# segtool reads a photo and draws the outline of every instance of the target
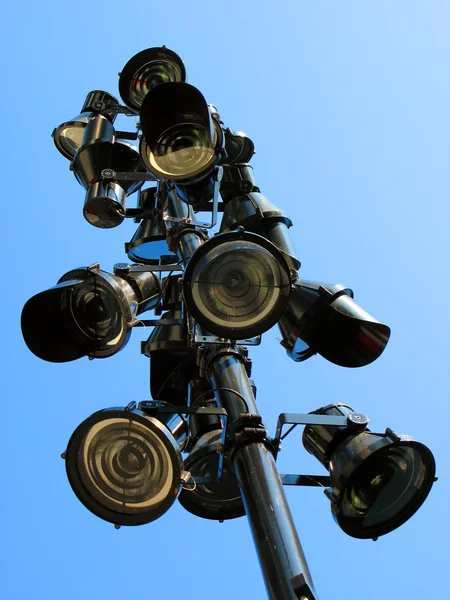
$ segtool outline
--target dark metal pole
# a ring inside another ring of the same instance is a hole
[[[266,441],[250,441],[237,445],[232,455],[232,462],[238,481],[270,600],[317,600],[304,554],[297,534],[271,450]],[[210,361],[208,367],[210,381],[216,390],[215,394],[218,405],[226,409],[231,423],[235,422],[245,413],[258,414],[243,358],[233,351],[228,354],[221,350]],[[242,399],[236,394],[221,388],[233,389],[241,395]]]

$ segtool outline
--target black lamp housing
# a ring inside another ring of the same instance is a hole
[[[398,436],[388,428],[384,434],[372,433],[366,427],[368,419],[359,413],[354,413],[350,407],[340,404],[332,404],[314,411],[313,414],[346,416],[349,426],[306,425],[303,435],[303,446],[329,470],[331,486],[326,495],[330,498],[333,517],[344,532],[353,537],[363,539],[375,539],[396,529],[409,519],[421,506],[431,489],[435,478],[435,462],[431,451],[424,445],[407,436]]]
[[[133,56],[126,64],[119,75],[119,93],[126,106],[133,112],[137,114],[139,113],[142,103],[149,91],[162,84],[173,82],[184,82],[186,79],[186,72],[184,64],[180,57],[173,51],[163,46],[146,49]]]
[[[243,231],[236,231],[216,235],[201,245],[191,258],[185,271],[183,281],[183,292],[187,308],[199,325],[207,331],[227,339],[239,339],[249,338],[262,334],[276,323],[286,308],[291,290],[291,273],[282,253],[270,242],[261,236]]]
[[[201,92],[192,85],[181,83],[169,83],[152,89],[145,98],[140,109],[140,124],[142,131],[140,146],[141,159],[147,170],[156,178],[184,185],[195,184],[207,177],[220,160],[224,149],[224,135],[220,124],[212,114]]]
[[[67,159],[72,160],[82,144],[85,129],[90,120],[97,115],[101,115],[113,123],[117,116],[117,110],[119,103],[117,99],[108,93],[100,90],[95,90],[88,93],[79,115],[55,128],[52,134],[55,145],[59,152]]]
[[[388,343],[390,332],[389,327],[378,321],[353,301],[353,291],[339,284],[329,284],[299,280],[294,286],[288,306],[278,324],[283,337],[281,344],[287,351],[288,355],[295,361],[303,360],[308,347],[312,352],[316,352],[334,364],[346,367],[360,367],[371,363],[379,357]]]
[[[69,482],[75,494],[88,510],[97,516],[116,525],[141,525],[157,519],[169,509],[181,491],[183,467],[181,451],[187,432],[186,422],[179,414],[154,414],[153,406],[163,404],[145,400],[136,408],[110,408],[98,411],[79,425],[71,437],[64,455]]]
[[[24,306],[21,318],[22,333],[27,346],[37,357],[50,362],[68,362],[86,356],[93,358],[106,358],[120,351],[128,342],[135,317],[142,312],[154,308],[159,302],[161,295],[161,287],[159,279],[153,272],[133,273],[118,275],[112,275],[96,267],[84,267],[70,271],[62,276],[55,287],[33,296]]]

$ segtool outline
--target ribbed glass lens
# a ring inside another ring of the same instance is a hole
[[[113,344],[117,338],[122,334],[123,326],[122,311],[118,302],[114,294],[98,285],[91,283],[86,283],[75,288],[70,297],[70,308],[74,323],[84,337],[101,342],[105,340],[109,343]]]
[[[133,513],[144,512],[167,498],[172,490],[174,472],[170,455],[165,445],[155,433],[138,421],[119,417],[106,419],[94,425],[88,432],[80,444],[77,459],[78,467],[84,486],[102,506],[120,513]]]
[[[130,95],[133,101],[136,105],[140,106],[148,92],[155,87],[164,83],[183,81],[183,74],[179,65],[169,60],[157,59],[142,66],[136,73],[132,80],[130,87]]]
[[[359,525],[362,529],[376,527],[398,518],[407,511],[409,517],[420,505],[424,490],[424,482],[427,470],[421,454],[416,448],[404,445],[388,447],[375,453],[370,457],[357,469],[350,479],[344,493],[341,510],[343,517],[358,517],[362,520]]]
[[[237,333],[242,329],[258,327],[261,333],[273,324],[271,318],[278,305],[290,292],[290,282],[285,270],[268,250],[255,243],[247,241],[231,241],[220,244],[204,255],[193,271],[191,287],[194,304],[207,322],[202,323],[206,328],[214,333],[215,326],[224,327]]]
[[[150,160],[151,164],[160,172],[169,177],[191,176],[195,175],[207,168],[216,158],[213,142],[207,130],[196,124],[186,123],[169,128],[161,135],[152,149],[152,154]]]

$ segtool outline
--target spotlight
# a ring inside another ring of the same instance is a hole
[[[280,330],[283,336],[282,344],[294,361],[302,360],[306,345],[332,363],[347,367],[359,367],[369,364],[379,357],[387,344],[390,334],[390,328],[376,320],[353,301],[353,291],[339,284],[333,285],[299,280],[294,286],[288,307],[279,322]]]
[[[218,336],[230,339],[241,339],[253,337],[266,331],[275,324],[285,309],[288,302],[291,289],[290,274],[287,264],[279,250],[264,238],[255,234],[241,231],[218,234],[200,246],[189,262],[184,275],[184,297],[188,310],[202,328]]]
[[[388,428],[385,434],[370,433],[365,427],[368,419],[347,406],[333,404],[316,410],[314,414],[347,416],[348,427],[313,425],[306,426],[303,435],[303,446],[312,454],[330,471],[331,487],[327,494],[331,501],[332,514],[343,531],[352,537],[364,539],[377,537],[388,533],[397,528],[409,519],[424,502],[433,484],[435,472],[435,462],[431,451],[424,445],[407,436],[398,436]]]
[[[186,405],[188,383],[198,371],[197,362],[197,347],[189,347],[188,332],[186,320],[181,317],[181,310],[164,312],[162,316],[162,320],[178,320],[180,324],[155,326],[147,341],[142,346],[142,353],[150,359],[150,389],[152,397],[156,400],[168,401],[172,404],[179,405]]]
[[[142,51],[130,59],[125,66],[119,76],[119,92],[122,99],[128,108],[138,114],[143,101],[149,91],[162,84],[173,82],[184,82],[186,78],[186,73],[184,65],[180,57],[174,52],[164,47],[148,48]]]
[[[115,181],[108,181],[103,179],[102,172],[107,169],[114,171],[136,173],[145,171],[140,160],[138,149],[125,142],[115,140],[115,131],[112,124],[103,115],[97,115],[89,121],[85,129],[82,146],[78,151],[72,163],[72,169],[78,182],[86,189],[86,195],[83,214],[87,221],[96,227],[107,228],[115,227],[124,221],[126,197],[142,187],[144,181],[134,181],[130,179]]]
[[[246,514],[237,480],[228,459],[224,459],[221,481],[217,483],[218,463],[219,455],[222,450],[222,430],[215,430],[204,434],[195,444],[189,455],[185,460],[185,470],[191,473],[192,490],[185,486],[178,499],[182,506],[191,513],[199,517],[214,520],[226,520],[240,517]],[[209,483],[196,482],[204,477]]]
[[[106,358],[121,350],[126,344],[131,334],[131,329],[136,315],[155,307],[160,300],[161,288],[159,280],[153,272],[137,273],[126,273],[128,265],[116,270],[116,276],[99,269],[95,266],[76,269],[65,274],[55,287],[33,296],[24,306],[21,319],[22,334],[28,347],[37,357],[50,362],[68,362],[86,355],[92,358]]]
[[[125,244],[125,250],[128,254],[128,258],[133,262],[152,265],[159,264],[161,256],[165,257],[166,264],[173,264],[177,262],[177,258],[169,249],[166,241],[167,231],[163,218],[162,211],[158,206],[155,195],[155,188],[148,188],[140,192],[139,208],[147,212],[129,243]]]
[[[229,165],[237,163],[248,163],[254,154],[255,152],[253,141],[243,132],[234,132],[230,129],[227,129],[225,133],[225,145],[227,157],[223,161]]]
[[[60,153],[69,160],[72,160],[82,144],[85,129],[90,120],[99,113],[113,123],[117,115],[116,109],[119,105],[118,100],[106,92],[98,90],[89,92],[81,109],[81,113],[69,121],[62,124],[53,131],[52,136],[55,144]]]
[[[86,508],[100,518],[118,525],[141,525],[159,518],[170,508],[180,492],[183,469],[180,446],[186,435],[186,422],[177,414],[150,416],[148,410],[163,403],[142,402],[137,409],[109,408],[97,412],[80,424],[70,438],[65,455],[67,476],[73,491]]]
[[[224,138],[222,129],[217,119],[213,117],[203,96],[199,90],[186,83],[170,83],[152,89],[143,101],[140,113],[140,121],[142,132],[140,147],[141,158],[147,170],[157,178],[172,181],[178,184],[190,185],[198,182],[206,177],[220,160],[223,152]]]

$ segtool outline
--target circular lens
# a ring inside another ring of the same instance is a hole
[[[85,283],[87,284],[77,286],[73,291],[70,298],[70,308],[74,322],[77,327],[84,337],[100,342],[109,342],[113,343],[122,333],[123,329],[122,316],[122,310],[114,294],[95,283]]]
[[[166,130],[158,139],[152,151],[149,163],[168,178],[191,177],[198,174],[207,169],[216,158],[213,142],[207,130],[197,124],[185,123]]]
[[[286,265],[266,248],[254,242],[241,240],[237,241],[232,240],[218,244],[193,263],[192,277],[185,277],[185,283],[191,290],[192,300],[189,293],[186,297],[187,306],[202,327],[215,334],[236,339],[258,335],[271,327],[277,320],[286,305],[290,291],[290,281]]]
[[[182,71],[179,65],[169,60],[159,59],[146,64],[136,71],[136,73],[131,82],[130,89],[132,100],[136,105],[140,106],[148,92],[155,87],[162,84],[172,82],[177,82],[183,80]]]
[[[161,437],[140,422],[125,418],[109,418],[101,421],[93,426],[83,439],[79,447],[77,458],[78,469],[84,485],[101,505],[119,513],[144,512],[163,501],[171,493],[174,483],[174,471],[170,454]]]
[[[350,477],[343,494],[338,520],[344,531],[356,537],[370,537],[387,533],[402,524],[420,507],[431,487],[434,470],[428,456],[429,451],[425,454],[418,448],[426,448],[421,445],[415,446],[404,444],[388,446],[377,451],[360,465]]]

